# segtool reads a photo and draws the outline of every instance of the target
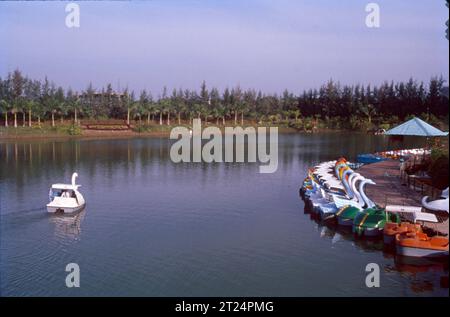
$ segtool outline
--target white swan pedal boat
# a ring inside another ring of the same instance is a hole
[[[70,214],[75,213],[82,210],[85,206],[85,202],[84,198],[78,190],[81,185],[76,185],[74,180],[78,177],[78,173],[73,173],[72,178],[72,184],[53,184],[50,189],[49,194],[49,201],[50,201],[47,205],[47,211],[50,213],[61,213]]]

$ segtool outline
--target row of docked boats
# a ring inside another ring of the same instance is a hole
[[[437,217],[432,213],[422,211],[422,207],[404,206],[387,206],[383,208],[372,201],[367,195],[365,191],[366,186],[375,185],[375,182],[358,173],[346,159],[341,158],[335,161],[324,162],[308,170],[308,174],[303,183],[299,193],[305,201],[305,208],[325,221],[331,221],[341,226],[351,228],[353,233],[358,237],[379,237],[383,236],[384,242],[388,245],[394,246],[398,254],[406,256],[423,257],[433,257],[448,256],[449,242],[448,237],[432,236],[430,232],[424,232],[422,224],[432,222],[438,222]],[[442,192],[442,198],[429,203],[429,198],[423,198],[429,206],[447,206],[445,210],[448,214],[448,189]]]
[[[420,148],[416,148],[414,149],[390,150],[391,151],[378,152],[374,154],[359,154],[357,157],[357,162],[363,164],[368,164],[380,162],[390,158],[395,159],[400,159],[405,157],[414,156],[421,156],[428,155],[432,152],[428,149]]]

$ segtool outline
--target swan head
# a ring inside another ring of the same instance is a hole
[[[341,162],[343,161],[339,162],[339,160],[336,164],[334,169],[336,177],[339,179],[340,179],[340,177],[341,169],[347,167],[347,163],[345,162]]]
[[[343,175],[343,181],[347,175],[355,172],[350,168],[348,169],[347,169],[343,172],[342,177]]]
[[[72,175],[72,177],[71,182],[73,186],[76,186],[76,182],[75,181],[78,176],[78,175],[75,171]]]
[[[359,204],[362,206],[365,204],[362,197],[361,196],[359,191],[356,186],[357,182],[366,179],[362,175],[356,172],[350,175],[351,179],[350,186],[353,192],[357,199]]]
[[[354,175],[354,178],[352,180],[352,184],[355,185],[356,185],[356,182],[359,181],[363,180],[366,178],[360,174],[356,172],[353,174],[352,173],[352,177]]]
[[[373,180],[369,179],[364,179],[362,183],[367,184],[376,185],[376,184]]]

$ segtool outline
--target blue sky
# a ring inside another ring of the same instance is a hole
[[[80,2],[81,27],[69,29],[65,25],[65,2],[0,2],[0,73],[2,77],[17,67],[30,77],[41,78],[45,76],[64,87],[84,89],[90,80],[97,89],[111,82],[114,88],[150,89],[156,96],[165,84],[169,88],[198,88],[202,80],[221,89],[239,84],[244,88],[260,89],[266,92],[281,92],[285,87],[295,92],[317,87],[331,78],[342,83],[377,84],[385,80],[407,80],[410,76],[427,82],[431,76],[442,75],[448,80],[449,64],[449,44],[445,36],[445,25],[448,15],[444,0],[394,0],[372,1],[379,4],[381,11],[381,27],[377,29],[366,28],[365,5],[371,1],[353,0],[340,1],[310,0],[297,1],[281,0],[206,1],[182,0],[150,1]]]

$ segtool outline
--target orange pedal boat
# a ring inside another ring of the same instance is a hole
[[[395,243],[395,238],[397,234],[409,232],[422,232],[421,226],[419,224],[415,224],[406,222],[398,223],[391,222],[387,222],[384,227],[383,232],[383,239],[385,244],[391,245]]]
[[[430,237],[426,234],[422,232],[404,232],[396,235],[396,248],[397,254],[405,256],[414,257],[441,257],[449,255],[449,239],[441,236],[436,236]]]

